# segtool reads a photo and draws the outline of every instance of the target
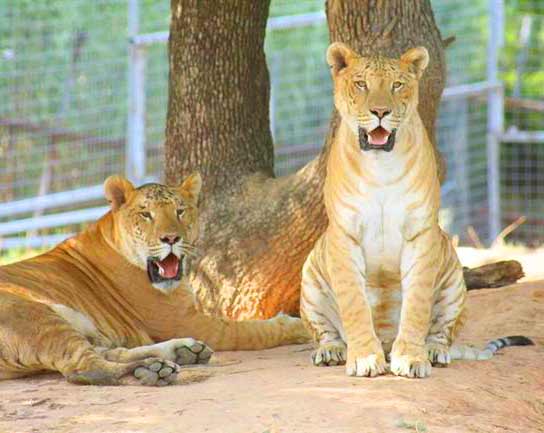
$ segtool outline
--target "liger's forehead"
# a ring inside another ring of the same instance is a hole
[[[164,204],[176,203],[181,201],[181,199],[177,193],[168,187],[164,185],[151,183],[143,185],[137,188],[139,200],[145,203]]]
[[[414,76],[408,71],[402,68],[399,60],[380,56],[373,56],[369,57],[359,57],[350,70],[354,76],[365,76],[369,77],[374,76],[402,77],[408,79]]]

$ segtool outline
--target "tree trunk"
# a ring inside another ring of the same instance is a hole
[[[334,137],[338,121],[334,114],[323,150],[317,158],[293,175],[277,179],[273,177],[273,150],[268,117],[269,80],[263,51],[268,1],[240,0],[218,2],[211,0],[172,0],[172,16],[170,40],[170,82],[166,145],[167,182],[175,183],[194,169],[201,170],[205,181],[201,215],[201,237],[198,244],[204,255],[192,265],[191,278],[197,303],[204,311],[237,319],[266,318],[281,312],[298,314],[301,268],[314,243],[327,227],[327,221],[322,199],[322,189],[329,146]],[[335,0],[326,2],[331,41],[344,41],[362,54],[378,53],[396,57],[409,48],[424,44],[429,50],[432,61],[423,78],[420,99],[421,115],[434,141],[434,125],[440,96],[444,85],[445,69],[441,38],[433,17],[429,0],[409,2],[402,0]]]
[[[170,59],[169,98],[166,131],[166,172],[168,181],[179,181],[182,173],[195,169],[200,171],[205,182],[205,198],[211,198],[212,194],[239,183],[239,178],[249,174],[260,172],[269,177],[273,172],[273,145],[269,125],[268,105],[270,84],[263,47],[270,0],[232,0],[224,3],[211,0],[171,0],[172,15],[169,48]]]

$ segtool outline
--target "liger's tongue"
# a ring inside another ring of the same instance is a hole
[[[386,145],[390,134],[387,130],[380,126],[373,130],[368,133],[368,140],[370,144],[375,145]]]
[[[156,262],[159,268],[159,273],[162,277],[167,278],[172,278],[176,277],[178,272],[179,266],[179,259],[173,254],[169,254],[166,258],[161,261]]]

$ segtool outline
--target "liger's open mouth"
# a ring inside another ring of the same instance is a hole
[[[183,255],[179,258],[171,252],[167,257],[162,260],[150,256],[147,260],[147,270],[149,278],[152,283],[157,283],[174,280],[178,282],[181,278],[183,273]]]
[[[393,149],[395,142],[395,130],[389,131],[379,125],[378,127],[369,132],[365,129],[359,126],[359,141],[360,147],[363,151],[374,150],[381,150],[389,152]]]

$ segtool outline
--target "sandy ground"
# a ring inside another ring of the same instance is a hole
[[[505,288],[471,292],[469,296],[469,321],[459,341],[482,345],[491,338],[522,333],[533,338],[537,346],[509,348],[489,361],[459,361],[446,368],[434,368],[431,378],[415,380],[386,376],[375,379],[351,378],[344,375],[343,367],[313,367],[309,364],[310,346],[292,346],[257,352],[226,352],[214,355],[212,366],[184,370],[180,381],[198,381],[190,384],[183,383],[166,388],[149,388],[138,386],[110,387],[85,387],[67,384],[58,374],[0,382],[0,433],[36,433],[57,432],[98,433],[161,432],[276,433],[312,432],[344,433],[430,432],[434,433],[497,432],[535,433],[544,431],[544,280]]]

